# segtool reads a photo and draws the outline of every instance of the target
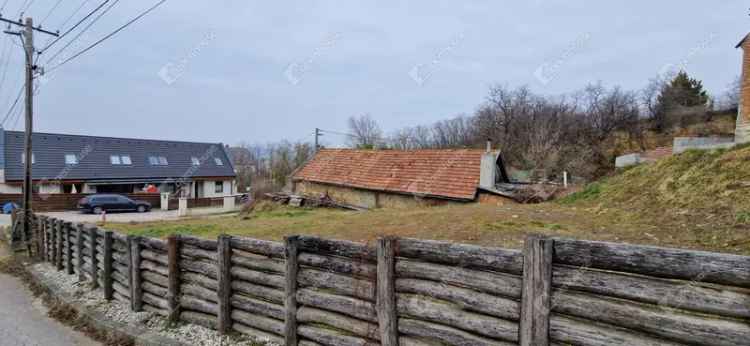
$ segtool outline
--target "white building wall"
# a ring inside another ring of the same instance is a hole
[[[61,185],[57,184],[43,184],[39,186],[39,193],[42,194],[54,194],[61,193],[62,191]]]
[[[233,185],[232,180],[223,180],[223,188],[222,192],[215,192],[216,185],[216,181],[203,181],[204,187],[204,197],[210,198],[227,196],[232,194]]]
[[[22,189],[20,185],[9,185],[5,183],[0,183],[0,193],[7,194],[20,194],[22,193]]]

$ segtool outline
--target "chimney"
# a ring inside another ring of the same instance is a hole
[[[742,48],[743,52],[740,86],[740,90],[737,120],[736,122],[735,139],[735,143],[743,143],[750,142],[750,38],[748,34],[735,48]]]
[[[486,152],[482,154],[480,166],[480,182],[479,187],[494,190],[498,174],[497,169],[497,157],[496,153],[492,152],[492,144],[491,139],[488,139],[486,143]]]

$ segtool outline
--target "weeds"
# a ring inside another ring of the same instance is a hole
[[[595,182],[588,185],[582,190],[571,194],[559,200],[560,204],[572,204],[580,201],[591,200],[595,198],[600,195],[602,188],[602,183],[598,182]]]

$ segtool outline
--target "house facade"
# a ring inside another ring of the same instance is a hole
[[[344,149],[320,149],[309,162],[292,176],[292,189],[295,194],[315,196],[326,195],[337,201],[365,208],[398,208],[441,204],[492,201],[492,203],[511,202],[496,186],[510,183],[500,152],[469,149],[431,150],[366,150]]]
[[[34,193],[46,194],[101,193],[153,193],[168,192],[175,195],[193,198],[220,197],[236,194],[235,173],[229,156],[221,143],[202,143],[44,133],[33,133],[32,138],[32,177]],[[25,158],[24,151],[24,132],[6,131],[0,128],[0,194],[22,194]]]

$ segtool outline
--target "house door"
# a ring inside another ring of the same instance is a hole
[[[196,181],[195,184],[195,195],[194,193],[195,198],[203,198],[204,196],[204,182],[202,181]]]

